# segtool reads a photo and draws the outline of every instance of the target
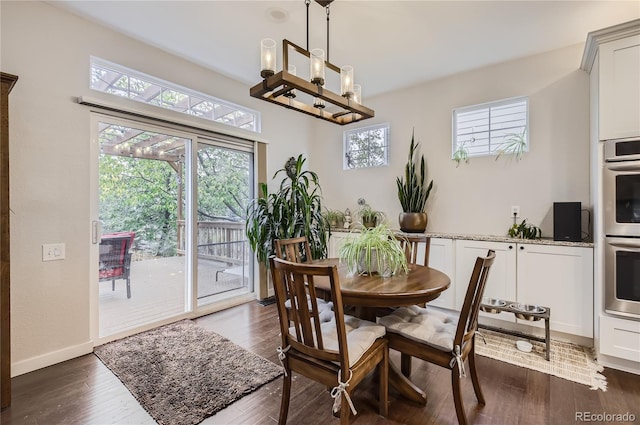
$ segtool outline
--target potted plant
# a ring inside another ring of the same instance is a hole
[[[304,236],[308,238],[310,246],[312,259],[326,258],[328,236],[330,229],[328,222],[322,214],[321,191],[317,174],[308,170],[302,171],[305,160],[301,154],[297,159],[293,157],[289,158],[284,167],[276,172],[274,178],[284,171],[286,175],[281,182],[277,192],[269,193],[266,183],[260,184],[261,196],[253,200],[247,209],[246,228],[246,234],[252,249],[256,253],[258,261],[268,267],[268,258],[274,254],[274,240]]]
[[[419,166],[419,174],[417,171],[417,162],[414,157],[416,149],[419,145],[414,142],[414,134],[412,131],[412,136],[408,158],[405,168],[404,176],[397,178],[398,195],[403,211],[399,216],[400,227],[403,232],[414,233],[420,233],[425,231],[428,219],[425,209],[425,205],[433,186],[433,180],[426,186],[426,172],[424,155],[421,155]]]
[[[345,239],[340,249],[339,254],[341,261],[346,263],[351,273],[366,274],[377,273],[384,277],[388,277],[401,271],[406,273],[408,270],[406,255],[399,242],[395,237],[393,232],[384,224],[373,227],[365,228],[358,232],[350,233]]]
[[[377,227],[378,223],[383,221],[385,219],[385,215],[382,211],[378,211],[371,208],[369,204],[363,203],[358,211],[358,213],[362,225],[366,228]]]
[[[508,232],[508,236],[515,238],[526,239],[539,239],[543,236],[540,228],[526,222],[526,218],[519,224],[515,223],[509,228]]]
[[[328,222],[331,228],[344,228],[345,213],[341,211],[337,210],[333,210],[327,209],[324,214],[324,216]]]

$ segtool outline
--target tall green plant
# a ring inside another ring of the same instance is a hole
[[[301,171],[306,160],[300,154],[297,159],[292,157],[286,162],[284,167],[276,172],[273,178],[284,172],[287,176],[281,181],[278,192],[268,193],[267,184],[260,184],[261,196],[253,200],[247,209],[246,234],[251,246],[259,261],[267,266],[269,257],[275,253],[274,246],[274,240],[305,236],[309,239],[312,259],[326,258],[328,234],[330,227],[328,222],[322,213],[321,196],[321,190],[317,173],[308,170]]]
[[[424,212],[426,202],[433,186],[433,180],[425,187],[426,172],[424,155],[421,154],[419,175],[416,170],[417,166],[414,156],[417,145],[414,140],[414,134],[412,131],[412,136],[407,164],[405,166],[404,178],[400,177],[397,178],[398,195],[402,208],[405,213],[410,212],[415,212],[419,213]]]

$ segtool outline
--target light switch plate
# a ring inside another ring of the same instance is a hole
[[[56,243],[54,244],[42,244],[42,261],[50,261],[61,260],[65,259],[65,243]]]

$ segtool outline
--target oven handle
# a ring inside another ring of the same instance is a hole
[[[617,247],[626,248],[633,248],[637,249],[640,248],[640,238],[636,239],[610,238],[606,238],[606,244]]]
[[[606,162],[605,167],[608,169],[615,171],[640,171],[640,161],[625,161],[623,162]]]

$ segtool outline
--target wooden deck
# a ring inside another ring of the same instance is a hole
[[[176,256],[133,261],[131,267],[131,299],[126,298],[126,280],[116,280],[115,291],[112,291],[111,281],[99,282],[99,337],[104,337],[183,313],[185,309],[186,257]],[[249,281],[248,268],[243,278],[242,267],[230,266],[226,263],[207,259],[198,259],[198,306],[207,305],[223,299],[249,292]]]

